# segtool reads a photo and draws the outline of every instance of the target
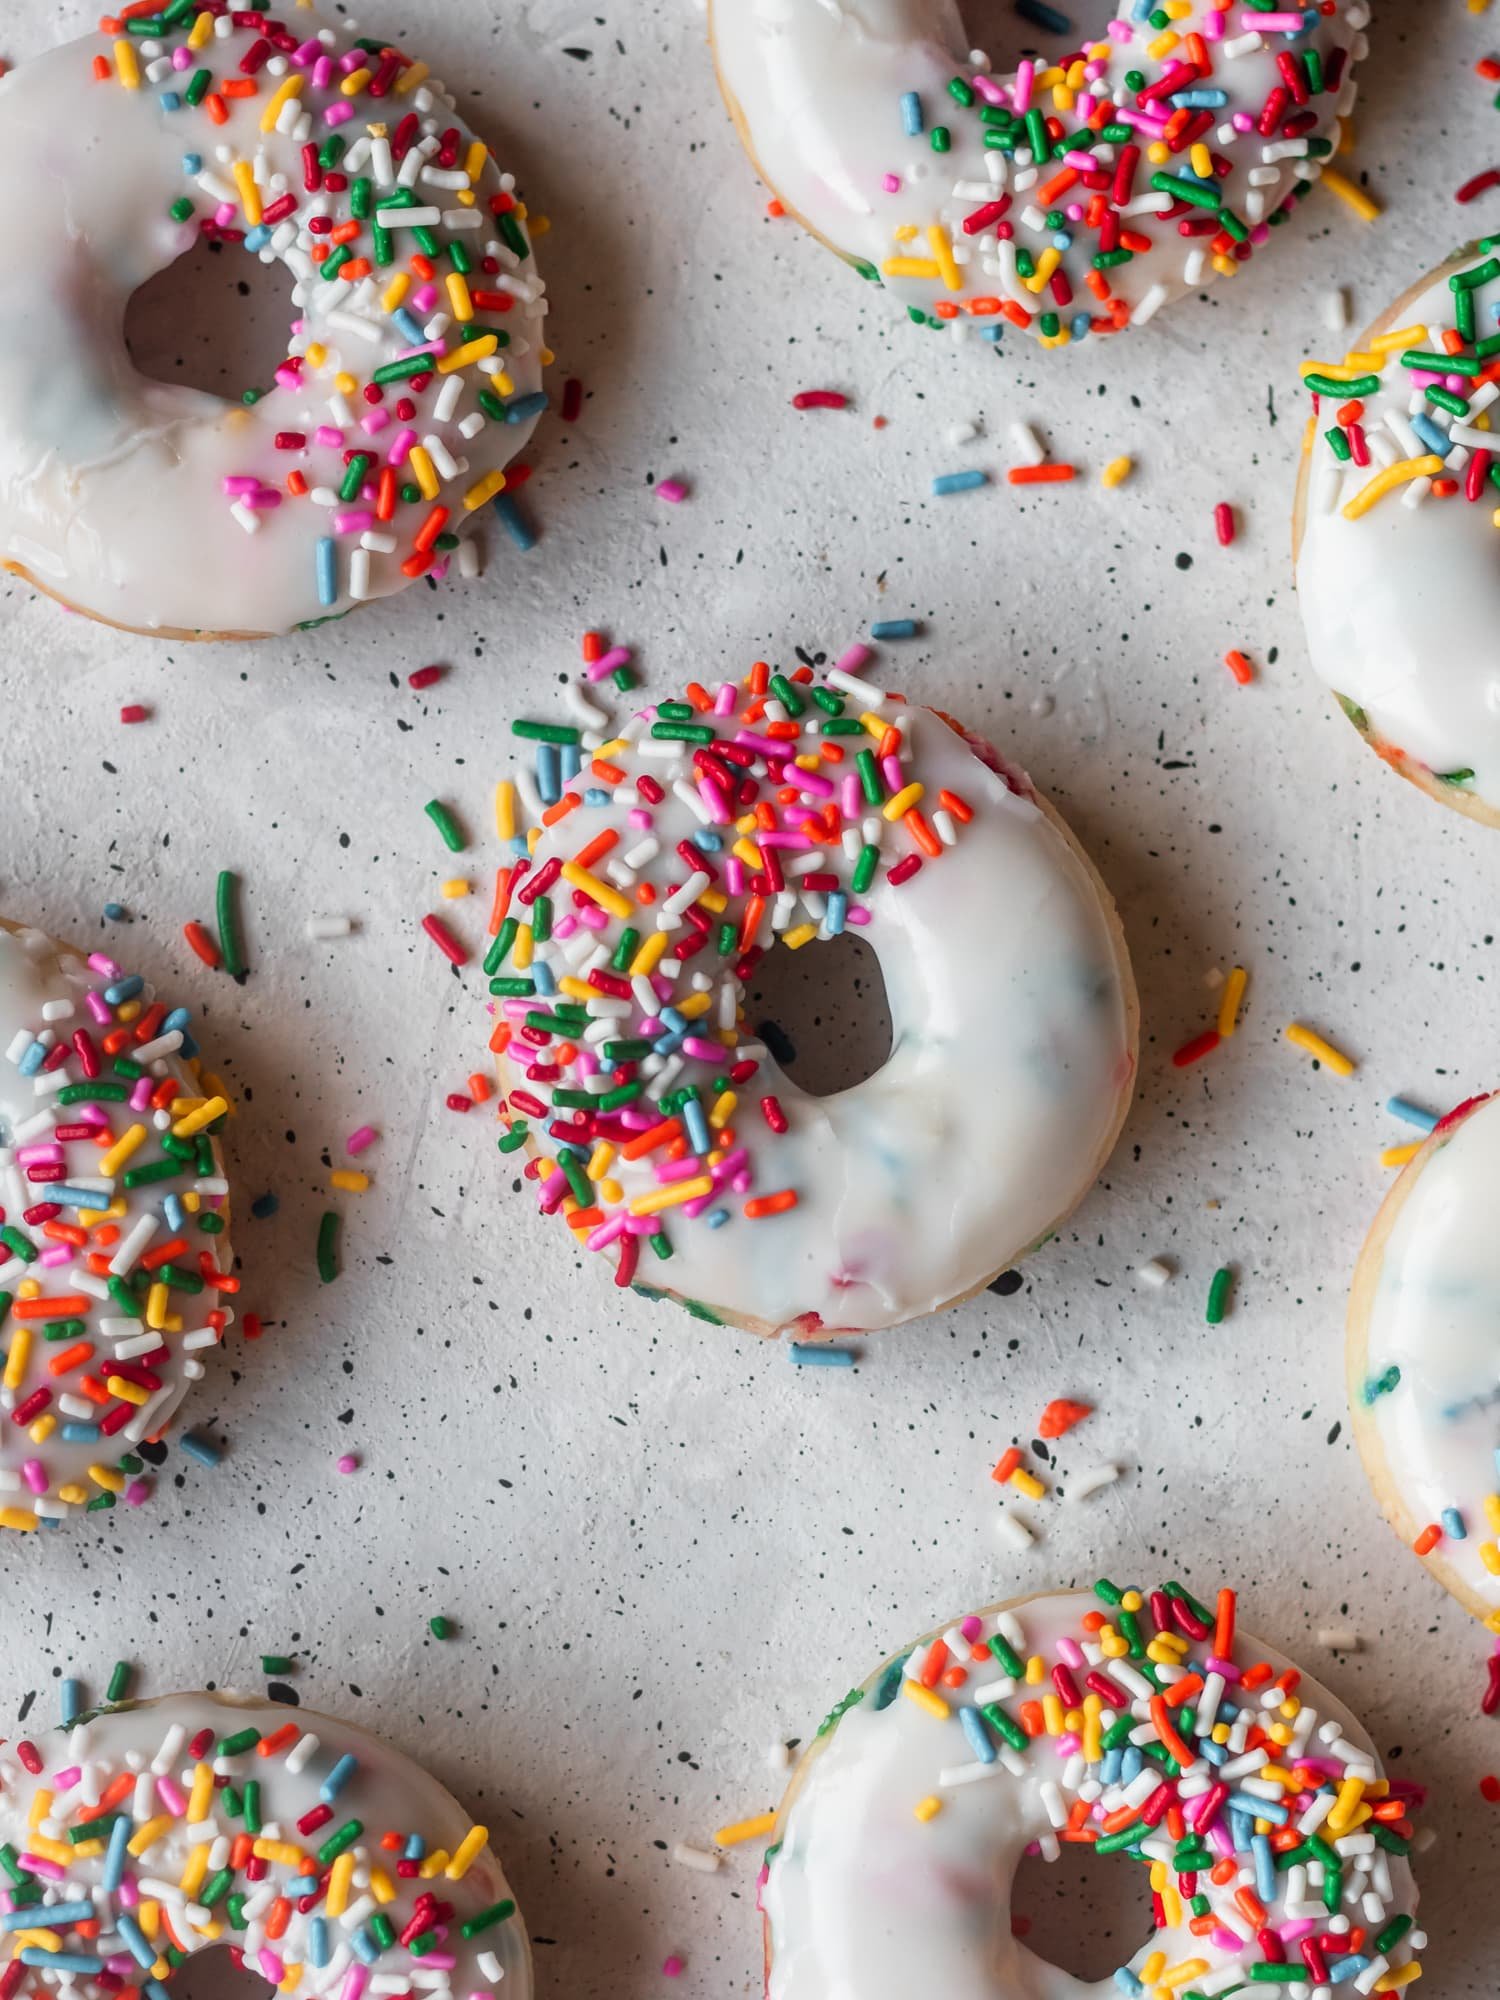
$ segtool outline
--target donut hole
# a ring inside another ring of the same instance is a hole
[[[1112,0],[1067,0],[1067,4],[1046,0],[1024,14],[1013,0],[962,0],[962,14],[970,48],[985,52],[996,75],[1010,74],[1022,57],[1056,59],[1074,52],[1084,44],[1105,39],[1108,23],[1119,10]],[[1066,27],[1053,26],[1054,20],[1066,21]]]
[[[247,390],[271,388],[276,369],[286,358],[289,330],[295,316],[291,275],[278,261],[265,268],[240,247],[211,244],[200,237],[195,246],[147,282],[128,300],[124,325],[125,344],[136,369],[149,379],[239,402]]]
[[[1064,1842],[1056,1862],[1047,1862],[1038,1851],[1024,1855],[1011,1890],[1012,1930],[1037,1957],[1087,1983],[1109,1982],[1118,1967],[1126,1964],[1153,1931],[1148,1869],[1124,1855],[1097,1857],[1089,1846]]]
[[[190,1956],[170,1977],[168,1988],[173,2000],[270,2000],[277,1988],[257,1972],[235,1964],[231,1956],[231,1946],[226,1943],[206,1947]]]
[[[891,1019],[883,977],[874,949],[856,934],[845,932],[827,941],[814,941],[795,952],[779,946],[762,961],[746,995],[746,1017],[785,1074],[810,1096],[826,1097],[854,1087],[880,1070],[890,1058],[892,1043]]]

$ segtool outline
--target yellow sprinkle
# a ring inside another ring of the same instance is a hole
[[[514,784],[508,780],[502,780],[496,783],[494,801],[494,815],[497,835],[503,841],[509,841],[514,837],[516,829],[515,807],[516,795]]]
[[[58,1497],[69,1505],[78,1506],[85,1504],[89,1496],[86,1488],[74,1482],[70,1482],[58,1488]]]
[[[212,37],[214,30],[214,15],[205,11],[198,15],[188,36],[188,46],[195,51],[202,49]]]
[[[201,1822],[208,1814],[214,1796],[214,1776],[211,1764],[200,1762],[195,1765],[185,1820],[190,1824]]]
[[[1480,1544],[1479,1553],[1482,1561],[1491,1574],[1500,1575],[1500,1548],[1492,1541]]]
[[[475,318],[475,309],[465,276],[461,272],[453,271],[446,276],[446,287],[455,319],[461,323],[468,323]]]
[[[1235,1033],[1238,1023],[1239,1012],[1247,984],[1247,973],[1243,967],[1235,966],[1228,977],[1221,1000],[1217,1022],[1217,1031],[1223,1039],[1228,1039]]]
[[[649,976],[666,953],[669,940],[665,932],[657,932],[648,937],[636,951],[629,968],[629,977]]]
[[[441,375],[451,374],[495,353],[498,348],[498,336],[490,334],[470,342],[438,360],[436,372]]]
[[[883,818],[893,823],[918,804],[925,794],[925,788],[920,782],[914,781],[905,786],[882,806]]]
[[[1061,262],[1061,252],[1054,246],[1049,246],[1036,260],[1036,266],[1033,275],[1023,280],[1027,288],[1039,295]]]
[[[384,1869],[372,1865],[369,1872],[370,1880],[370,1888],[378,1903],[385,1904],[395,1899],[395,1889],[391,1879]]]
[[[1153,60],[1160,61],[1175,48],[1179,45],[1180,38],[1174,31],[1166,30],[1147,45],[1147,53]]]
[[[1424,343],[1428,337],[1426,327],[1419,324],[1413,324],[1372,337],[1369,347],[1383,355],[1395,350],[1407,348]]]
[[[1190,147],[1190,163],[1195,173],[1205,181],[1211,180],[1214,175],[1212,155],[1206,145],[1199,142]]]
[[[128,1128],[108,1151],[101,1155],[97,1163],[97,1173],[107,1177],[113,1177],[126,1160],[130,1158],[147,1137],[147,1129],[144,1124],[136,1123]]]
[[[347,97],[357,96],[371,80],[373,72],[367,67],[363,67],[346,76],[341,85],[342,93]]]
[[[949,1704],[933,1690],[929,1689],[916,1680],[904,1678],[901,1684],[903,1694],[935,1719],[946,1719],[951,1712]]]
[[[1284,1029],[1284,1038],[1322,1063],[1338,1077],[1347,1078],[1353,1074],[1357,1066],[1354,1061],[1304,1025],[1294,1022]]]
[[[412,446],[408,456],[408,461],[423,497],[431,502],[437,500],[441,490],[439,480],[431,458],[424,446]]]
[[[401,304],[410,290],[411,277],[405,272],[396,275],[390,282],[382,296],[382,308],[388,314],[392,314]]]
[[[1367,194],[1338,170],[1325,167],[1320,182],[1348,205],[1362,220],[1369,222],[1377,218],[1381,212],[1379,205]]]
[[[451,878],[441,883],[441,893],[444,899],[454,900],[466,897],[471,893],[471,884],[465,878]]]
[[[446,1880],[457,1881],[463,1879],[472,1864],[484,1848],[488,1840],[488,1829],[481,1825],[473,1825],[455,1851],[445,1870]]]
[[[700,1197],[712,1194],[715,1186],[712,1177],[707,1175],[674,1184],[635,1198],[630,1205],[631,1214],[638,1216],[651,1215]]]
[[[1047,1734],[1054,1737],[1062,1735],[1065,1724],[1065,1716],[1062,1701],[1056,1693],[1048,1692],[1042,1698],[1044,1726]]]
[[[141,1407],[149,1400],[151,1392],[119,1375],[111,1375],[106,1378],[106,1385],[110,1392],[120,1400]]]
[[[232,168],[232,175],[236,185],[247,224],[253,228],[260,225],[263,212],[260,192],[256,184],[252,167],[247,161],[236,161]]]
[[[419,1866],[418,1879],[423,1880],[434,1879],[446,1867],[449,1857],[446,1850],[439,1848],[427,1855]]]
[[[287,103],[300,97],[306,80],[302,74],[294,74],[285,78],[269,100],[261,118],[260,127],[262,134],[270,134],[275,128],[281,112]]]
[[[415,89],[429,74],[429,66],[422,62],[416,62],[402,72],[395,86],[397,95],[406,95]]]
[[[327,1915],[334,1919],[341,1917],[347,1907],[348,1895],[354,1873],[354,1854],[347,1851],[337,1857],[331,1867],[327,1898]]]
[[[119,80],[124,87],[131,90],[139,90],[141,83],[141,74],[135,46],[127,39],[123,38],[114,42],[114,52]]]
[[[1422,1972],[1420,1962],[1414,1960],[1402,1967],[1391,1970],[1385,1974],[1376,1982],[1375,1992],[1392,1992],[1421,1978]]]
[[[609,1167],[615,1158],[616,1148],[606,1141],[599,1139],[585,1169],[588,1178],[597,1183],[607,1174]]]
[[[503,469],[497,468],[485,476],[465,492],[463,502],[466,511],[473,512],[504,490],[507,483],[506,474]]]
[[[783,941],[787,948],[796,951],[816,937],[818,929],[816,924],[808,922],[786,931],[783,935]]]
[[[924,1824],[931,1821],[942,1810],[943,1802],[937,1795],[929,1795],[918,1803],[914,1808],[914,1816]]]
[[[715,1844],[723,1848],[759,1838],[771,1832],[776,1824],[776,1813],[768,1812],[763,1814],[721,1827],[714,1835]]]
[[[366,1192],[371,1184],[368,1174],[354,1170],[341,1168],[331,1171],[329,1179],[330,1186],[341,1191],[358,1192]]]
[[[533,960],[534,942],[534,933],[530,923],[522,923],[519,928],[512,950],[512,959],[516,968],[521,971],[528,970]]]
[[[1130,476],[1133,470],[1133,461],[1128,455],[1120,455],[1108,462],[1100,474],[1101,483],[1108,489],[1113,489],[1124,483]]]
[[[179,1119],[172,1127],[173,1135],[179,1138],[190,1138],[202,1131],[210,1124],[229,1111],[228,1101],[221,1096],[214,1096],[205,1101],[196,1109]]]
[[[170,1298],[169,1288],[163,1281],[156,1281],[148,1288],[145,1312],[146,1323],[152,1330],[163,1331]]]
[[[1350,1777],[1340,1784],[1335,1802],[1327,1816],[1327,1825],[1338,1834],[1346,1830],[1363,1796],[1364,1786],[1357,1777]]]
[[[1170,1989],[1174,1989],[1190,1980],[1200,1976],[1209,1969],[1209,1961],[1201,1958],[1192,1958],[1174,1967],[1168,1968],[1158,1975],[1158,1983]]]
[[[1046,1677],[1046,1664],[1040,1655],[1031,1655],[1026,1661],[1025,1678],[1027,1685],[1041,1685]]]
[[[212,1845],[205,1841],[193,1849],[180,1877],[179,1886],[189,1898],[195,1896],[206,1878],[208,1860]]]
[[[32,1344],[32,1334],[29,1326],[22,1324],[15,1327],[1,1380],[6,1390],[18,1390],[25,1377]]]
[[[62,1947],[62,1935],[55,1931],[43,1929],[28,1929],[15,1934],[15,1947],[17,1951],[31,1946],[50,1951],[60,1951]],[[71,1853],[70,1849],[65,1851]]]
[[[738,1098],[735,1092],[725,1090],[715,1102],[708,1121],[713,1130],[721,1130],[732,1118],[738,1102]]]
[[[1042,1481],[1025,1468],[1019,1466],[1014,1468],[1009,1477],[1009,1482],[1028,1498],[1034,1501],[1044,1498],[1047,1490]]]
[[[39,1445],[52,1436],[57,1427],[57,1418],[50,1412],[48,1412],[28,1427],[28,1436],[32,1442]]]
[[[1442,471],[1442,460],[1433,453],[1421,457],[1397,462],[1378,471],[1341,510],[1345,518],[1351,520],[1359,519],[1386,494],[1401,484],[1420,477],[1435,477]]]
[[[926,231],[928,244],[946,289],[950,292],[959,292],[962,288],[962,280],[954,258],[950,236],[946,228],[939,224],[930,224]]]
[[[562,877],[610,914],[622,921],[627,921],[634,913],[633,905],[625,896],[576,863],[570,861],[562,865]],[[662,939],[665,949],[666,933],[657,933]]]
[[[882,274],[888,277],[903,277],[935,279],[941,275],[938,266],[930,260],[911,257],[892,257],[885,260],[882,266]]]
[[[171,1815],[158,1815],[146,1821],[135,1833],[128,1843],[128,1852],[134,1857],[138,1858],[146,1854],[154,1844],[171,1830],[175,1822]]]
[[[112,1468],[96,1463],[88,1468],[90,1479],[99,1487],[117,1494],[122,1493],[125,1485],[124,1475]]]
[[[1139,1970],[1138,1976],[1144,1985],[1152,1985],[1158,1981],[1166,1963],[1166,1953],[1158,1949],[1150,1954]]]
[[[1402,1167],[1420,1151],[1423,1141],[1417,1140],[1400,1145],[1384,1149],[1380,1156],[1380,1163],[1383,1167],[1392,1168]]]
[[[39,1524],[35,1515],[22,1508],[7,1506],[0,1509],[0,1527],[22,1533],[35,1531]]]

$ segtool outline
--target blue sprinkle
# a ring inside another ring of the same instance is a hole
[[[494,497],[493,508],[517,548],[522,552],[527,552],[535,546],[538,538],[536,533],[525,519],[510,494],[503,492]]]
[[[250,1205],[252,1216],[257,1219],[267,1219],[277,1213],[279,1208],[279,1198],[275,1193],[268,1192],[255,1198]]]
[[[186,1008],[178,1007],[170,1012],[161,1023],[159,1033],[163,1035],[182,1030],[186,1031],[191,1019],[190,1013]]]
[[[1433,1130],[1439,1121],[1437,1115],[1423,1109],[1410,1101],[1398,1096],[1394,1096],[1387,1100],[1386,1110],[1393,1116],[1426,1132]]]
[[[207,1467],[216,1467],[220,1462],[221,1455],[217,1447],[194,1432],[189,1431],[181,1434],[179,1440],[181,1449],[197,1461]]]
[[[203,170],[203,159],[201,155],[195,152],[187,152],[182,158],[182,167],[185,174],[189,176],[195,176]]]
[[[331,1805],[358,1768],[357,1758],[351,1753],[344,1753],[333,1766],[319,1787],[319,1797],[322,1804]]]
[[[721,834],[710,828],[700,827],[689,836],[692,843],[704,852],[716,853],[721,851],[724,843]]]
[[[827,933],[831,937],[843,934],[845,927],[848,898],[845,891],[829,891],[827,901],[826,924]]]
[[[247,252],[257,253],[271,242],[273,231],[261,223],[246,233],[243,246]]]
[[[399,308],[390,316],[409,346],[419,348],[424,345],[424,335],[422,327],[413,317],[405,306]]]
[[[1467,1531],[1462,1516],[1456,1508],[1449,1507],[1441,1511],[1440,1519],[1446,1533],[1451,1539],[1461,1541],[1467,1539]]]
[[[559,747],[560,776],[564,789],[581,770],[581,751],[577,745],[564,745]]]
[[[45,1196],[47,1200],[69,1208],[98,1210],[105,1199],[97,1189],[78,1189],[59,1184],[50,1184],[45,1187]]]
[[[132,1836],[133,1824],[129,1815],[121,1815],[113,1825],[101,1876],[101,1886],[109,1894],[119,1889],[127,1860],[128,1842]]]
[[[181,1199],[176,1193],[168,1193],[163,1200],[163,1209],[169,1227],[174,1234],[182,1232],[187,1226],[186,1212],[183,1207]]]
[[[990,1766],[996,1761],[996,1751],[985,1722],[978,1709],[971,1706],[962,1706],[959,1711],[959,1717],[962,1727],[977,1761]]]
[[[900,105],[904,134],[909,137],[919,136],[924,130],[923,110],[920,97],[915,91],[902,94]]]
[[[1126,1995],[1133,1996],[1140,1995],[1145,1990],[1141,1981],[1129,1967],[1122,1966],[1113,1973],[1114,1984]]]
[[[1290,1817],[1289,1808],[1276,1802],[1261,1799],[1254,1795],[1236,1792],[1231,1794],[1228,1803],[1231,1812],[1243,1812],[1253,1817],[1265,1819],[1275,1825],[1285,1825]],[[1266,1836],[1256,1835],[1256,1840],[1263,1840]]]
[[[1331,1980],[1337,1983],[1354,1976],[1365,1969],[1372,1961],[1364,1954],[1349,1953],[1327,1960]]]
[[[1431,453],[1445,460],[1453,448],[1452,442],[1424,411],[1411,416],[1409,420],[1414,432]]]
[[[1000,344],[1003,333],[1003,325],[998,321],[991,321],[984,324],[979,330],[979,338],[988,343],[994,345]]]
[[[1227,1762],[1229,1754],[1226,1746],[1215,1742],[1210,1739],[1203,1739],[1197,1745],[1198,1751],[1205,1759],[1216,1766]]]
[[[788,1355],[794,1365],[835,1368],[853,1368],[857,1357],[852,1349],[792,1342],[788,1345]]]
[[[22,1950],[18,1955],[22,1963],[31,1966],[45,1966],[52,1971],[85,1975],[98,1974],[99,1960],[88,1954],[73,1952],[53,1951],[30,1945]]]
[[[1276,1891],[1276,1872],[1268,1836],[1256,1835],[1252,1841],[1252,1856],[1258,1896],[1262,1901],[1274,1900]]]
[[[122,1912],[117,1915],[116,1927],[125,1940],[129,1950],[138,1963],[148,1970],[155,1964],[157,1954],[154,1947],[149,1943],[134,1916],[128,1913]]]
[[[507,424],[517,425],[530,421],[543,413],[548,407],[549,398],[545,391],[537,391],[526,395],[514,397],[504,403],[505,420]]]
[[[1118,1746],[1105,1752],[1099,1778],[1100,1783],[1107,1788],[1118,1783],[1119,1772],[1122,1759],[1122,1752]]]
[[[75,1678],[66,1678],[61,1681],[59,1691],[60,1719],[64,1728],[72,1725],[83,1710],[83,1684]]]
[[[695,1098],[690,1098],[682,1108],[682,1117],[693,1152],[700,1155],[708,1154],[712,1146],[711,1137],[701,1103]]]
[[[1222,109],[1228,102],[1227,93],[1221,89],[1207,88],[1198,88],[1175,93],[1170,100],[1175,108],[1202,109]]]
[[[337,551],[335,542],[330,536],[318,539],[316,547],[316,567],[317,589],[320,603],[327,608],[337,604],[338,593],[337,572]]]
[[[584,803],[588,806],[595,807],[608,806],[611,802],[611,795],[607,789],[602,787],[589,787],[583,794]]]
[[[322,1969],[328,1964],[330,1955],[329,1949],[327,1920],[321,1916],[314,1916],[309,1925],[309,1958],[315,1969]]]
[[[1091,330],[1091,322],[1090,315],[1086,312],[1078,312],[1070,322],[1069,330],[1074,340],[1080,340],[1086,337]]]
[[[425,1857],[426,1845],[424,1837],[419,1833],[412,1833],[407,1837],[403,1853],[403,1858],[410,1861],[420,1861]]]
[[[181,108],[182,100],[180,93],[173,91],[167,91],[159,94],[159,103],[162,109],[167,112],[176,112]]]
[[[137,997],[144,989],[144,979],[137,975],[133,975],[109,985],[104,991],[104,998],[111,1007],[116,1007]]]
[[[100,1436],[100,1431],[97,1424],[81,1421],[69,1421],[62,1425],[60,1435],[65,1443],[92,1444],[97,1442]]]
[[[717,1229],[721,1227],[731,1219],[730,1211],[722,1207],[710,1211],[702,1218],[710,1229]]]
[[[366,1965],[373,1965],[381,1954],[381,1949],[375,1942],[366,1928],[362,1927],[349,1939],[351,1951]]]
[[[988,474],[979,468],[967,471],[936,476],[932,482],[932,494],[939,497],[975,489],[988,483]]]
[[[919,629],[917,621],[909,618],[873,622],[870,629],[871,638],[878,641],[908,639],[916,637]]]
[[[538,994],[550,997],[556,992],[556,980],[551,965],[541,960],[534,960],[530,971]]]
[[[48,1055],[48,1046],[39,1039],[35,1039],[20,1059],[18,1066],[21,1076],[34,1076],[39,1072]]]
[[[539,794],[545,806],[559,802],[562,790],[558,749],[557,745],[543,743],[536,746],[536,776]]]
[[[1144,1760],[1139,1746],[1127,1743],[1123,1748],[1121,1769],[1119,1781],[1121,1785],[1129,1786],[1140,1773]]]
[[[115,902],[108,902],[104,907],[103,914],[106,919],[112,921],[124,921],[128,919],[128,914],[124,906]]]
[[[1052,34],[1064,35],[1072,33],[1073,24],[1069,16],[1041,0],[1015,0],[1015,11],[1022,19]]]
[[[50,1927],[64,1927],[91,1919],[98,1914],[89,1900],[79,1901],[67,1901],[46,1907],[46,1924]],[[0,1931],[7,1932],[38,1927],[39,1911],[22,1909],[0,1915]]]
[[[1051,236],[1051,244],[1060,251],[1065,251],[1072,247],[1074,239],[1071,231],[1064,229],[1060,229]]]

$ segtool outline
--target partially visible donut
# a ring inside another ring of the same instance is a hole
[[[176,1968],[210,1946],[227,1945],[236,1964],[285,1995],[339,1995],[341,2000],[405,1993],[441,2000],[531,2000],[528,1934],[487,1835],[430,1772],[365,1730],[327,1715],[232,1693],[187,1693],[101,1709],[0,1753],[0,1838],[8,1877],[2,1925],[15,1952],[0,1977],[7,2000],[56,1988],[94,2000],[113,2000],[130,1991],[167,2000]]]
[[[1388,1520],[1447,1590],[1493,1630],[1500,1633],[1500,1232],[1495,1223],[1500,1187],[1500,1095],[1472,1098],[1440,1122],[1392,1187],[1375,1218],[1354,1273],[1348,1316],[1347,1365],[1351,1419],[1364,1464]]]
[[[1495,522],[1500,504],[1500,459],[1489,413],[1500,392],[1500,262],[1489,244],[1470,244],[1401,295],[1338,361],[1305,363],[1302,374],[1314,400],[1299,468],[1294,521],[1296,582],[1312,665],[1358,730],[1392,768],[1439,802],[1489,826],[1500,825],[1500,680],[1492,638],[1500,618]]]
[[[768,2000],[930,1993],[962,2000],[1211,2000],[1230,1993],[1387,1991],[1420,1977],[1417,1891],[1407,1860],[1424,1787],[1388,1776],[1367,1734],[1343,1705],[1275,1650],[1235,1633],[1235,1594],[1223,1590],[1211,1611],[1174,1582],[1148,1595],[1101,1582],[1094,1591],[1025,1596],[941,1628],[887,1662],[837,1704],[802,1758],[777,1818],[763,1891]],[[1139,1947],[1126,1938],[1114,1978],[1089,1985],[1034,1953],[1012,1925],[1012,1886],[1024,1854],[1057,1860],[1061,1842],[1093,1848],[1099,1869],[1135,1862],[1149,1872],[1151,1929]]]
[[[820,675],[805,666],[687,690],[624,722],[515,726],[540,743],[536,776],[521,775],[532,831],[515,833],[494,910],[489,974],[512,1139],[539,1147],[540,1205],[616,1264],[616,1282],[677,1298],[702,1317],[769,1334],[886,1328],[961,1301],[1060,1226],[1103,1168],[1132,1099],[1138,1013],[1124,937],[1108,892],[1075,839],[1026,778],[953,722],[846,670],[847,662]],[[884,976],[894,1038],[887,1063],[854,1088],[820,1098],[795,1085],[743,1017],[744,993],[772,947],[815,948],[848,926],[871,944]]]
[[[212,0],[172,0],[154,14],[127,6],[111,31],[58,47],[0,79],[0,265],[9,275],[0,304],[0,563],[75,609],[122,628],[175,637],[263,637],[318,623],[442,568],[458,534],[505,485],[504,467],[526,443],[541,407],[545,297],[515,187],[424,64],[378,39],[358,39],[300,9],[285,18]],[[277,263],[292,276],[297,316],[273,381],[246,385],[242,403],[147,379],[134,368],[122,332],[130,295],[203,238],[225,245],[250,279]]]
[[[894,297],[917,323],[998,337],[1008,322],[1054,346],[1148,322],[1165,305],[1239,270],[1322,171],[1355,96],[1354,68],[1365,53],[1366,0],[1328,0],[1312,8],[1250,10],[1194,4],[1161,10],[1125,0],[1104,34],[1051,65],[1029,59],[1001,78],[972,50],[956,0],[710,0],[710,29],[721,87],[742,139],[764,181],[811,231]]]
[[[140,1453],[170,1429],[182,1402],[234,1316],[235,1278],[227,1225],[229,1189],[219,1139],[229,1105],[199,1082],[188,1009],[169,1006],[102,952],[85,959],[0,918],[0,1527],[25,1531],[56,1525],[69,1515],[138,1506],[152,1490],[151,1467]]]

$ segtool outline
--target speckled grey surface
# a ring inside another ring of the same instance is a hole
[[[1096,1574],[1242,1584],[1245,1622],[1301,1656],[1359,1709],[1396,1767],[1433,1783],[1426,1990],[1441,2000],[1494,1992],[1493,1812],[1476,1793],[1500,1739],[1475,1713],[1486,1643],[1376,1518],[1345,1425],[1340,1366],[1344,1285],[1383,1184],[1377,1149],[1407,1136],[1381,1109],[1398,1089],[1437,1108],[1494,1082],[1498,842],[1393,780],[1309,682],[1289,582],[1288,515],[1299,422],[1296,368],[1330,282],[1347,283],[1362,321],[1459,233],[1450,192],[1500,137],[1473,64],[1490,37],[1464,10],[1396,10],[1373,30],[1356,155],[1388,209],[1371,229],[1321,193],[1248,275],[1108,350],[958,354],[887,319],[879,300],[787,225],[772,224],[721,112],[688,0],[450,0],[423,32],[439,73],[466,75],[541,211],[561,368],[590,390],[580,425],[544,427],[525,503],[545,534],[525,560],[497,539],[480,583],[407,596],[300,642],[224,650],[155,645],[86,626],[8,582],[0,590],[7,784],[0,798],[0,908],[121,953],[199,1006],[206,1048],[242,1101],[229,1148],[243,1195],[278,1194],[275,1217],[238,1222],[247,1306],[268,1323],[258,1346],[232,1339],[187,1414],[228,1449],[213,1473],[176,1455],[150,1512],[3,1545],[4,1714],[53,1711],[57,1675],[135,1657],[150,1687],[256,1681],[261,1651],[297,1653],[296,1689],[394,1737],[491,1821],[536,1933],[542,1992],[585,2000],[662,1991],[661,1960],[683,1954],[682,1995],[754,1993],[760,1964],[750,1850],[710,1878],[672,1867],[666,1849],[773,1801],[766,1746],[805,1733],[854,1678],[934,1620],[1010,1592]],[[430,908],[476,939],[483,906],[440,903],[451,862],[420,808],[441,795],[482,831],[513,713],[544,704],[594,622],[636,647],[650,687],[857,637],[872,616],[912,613],[926,633],[882,671],[982,728],[1060,801],[1122,902],[1145,1007],[1141,1094],[1107,1177],[1015,1291],[871,1343],[855,1373],[795,1371],[782,1351],[618,1294],[513,1194],[487,1118],[443,1109],[482,1050],[481,980],[452,973],[415,928]],[[1040,1539],[1020,1556],[997,1537],[990,1465],[1060,1392],[1095,1400],[1099,1414],[1057,1448],[1056,1483],[1106,1457],[1127,1475],[1088,1504],[1024,1507]],[[935,471],[1007,464],[1006,422],[1022,416],[1088,475],[1069,489],[929,498]],[[251,976],[242,989],[198,969],[179,939],[225,865],[244,875]],[[321,1288],[311,1252],[330,1162],[362,1121],[378,1126],[370,1193],[344,1197],[343,1275]],[[1212,1015],[1211,973],[1239,960],[1253,979],[1242,1033],[1203,1067],[1175,1072],[1169,1053]],[[82,0],[9,0],[0,54],[14,61],[93,20]],[[1359,1056],[1351,1083],[1317,1073],[1278,1038],[1297,1014]],[[1207,1279],[1225,1261],[1237,1272],[1232,1317],[1204,1327]],[[787,399],[808,385],[846,389],[852,411],[795,416]],[[349,941],[312,947],[302,925],[314,909],[357,916]],[[1219,663],[1231,643],[1262,663],[1255,687],[1237,690]],[[1134,1267],[1160,1253],[1178,1270],[1165,1292],[1138,1291]],[[1137,457],[1135,481],[1110,495],[1095,474],[1117,452]],[[1221,553],[1211,527],[1216,500],[1241,510],[1240,540]],[[1365,1646],[1335,1661],[1314,1635],[1347,1622]],[[453,671],[420,697],[403,677],[429,660]],[[687,505],[658,503],[652,478],[688,478]],[[974,417],[986,435],[955,451],[945,428]],[[371,1],[364,20],[394,28],[412,12]],[[109,898],[136,913],[128,931],[100,924]],[[120,727],[125,701],[150,705],[149,725]]]

